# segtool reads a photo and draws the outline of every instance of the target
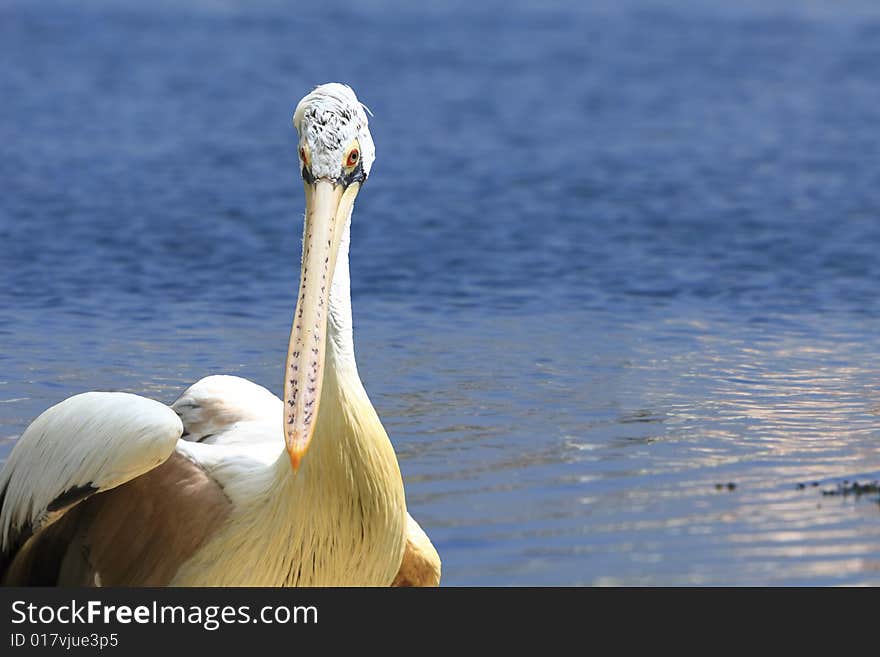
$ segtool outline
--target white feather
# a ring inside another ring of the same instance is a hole
[[[337,83],[328,83],[317,87],[300,101],[294,112],[293,122],[300,136],[300,143],[306,146],[311,156],[311,170],[316,179],[323,177],[335,179],[342,173],[344,154],[356,138],[359,142],[361,154],[361,164],[367,176],[375,159],[375,146],[368,128],[368,115],[350,87]]]
[[[162,463],[171,455],[183,429],[179,418],[164,404],[132,394],[115,392],[87,392],[67,399],[46,410],[31,423],[16,443],[0,474],[0,493],[5,491],[0,517],[0,546],[6,549],[13,532],[31,526],[35,532],[53,522],[63,512],[49,513],[46,508],[66,491],[88,485],[100,490],[107,490],[125,483]]]
[[[257,423],[250,429],[246,444],[252,444],[256,440],[276,442],[279,449],[283,447],[283,438],[276,438],[273,431],[261,432],[258,426],[268,421],[277,423],[280,432],[283,413],[283,402],[266,388],[241,377],[226,375],[211,375],[200,380],[188,388],[171,406],[183,423],[185,440],[213,444],[220,442],[242,442],[231,429],[238,423]]]

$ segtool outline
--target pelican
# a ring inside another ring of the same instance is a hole
[[[407,512],[403,484],[395,452],[359,378],[353,348],[348,259],[351,212],[356,195],[368,177],[375,155],[365,110],[349,87],[334,83],[318,86],[298,103],[292,120],[299,136],[298,152],[306,199],[300,283],[285,361],[283,400],[254,383],[235,377],[209,376],[189,388],[171,406],[126,392],[88,392],[70,397],[38,415],[19,438],[0,473],[0,581],[7,585],[155,586],[352,586],[437,585],[440,578],[440,559],[426,535]]]

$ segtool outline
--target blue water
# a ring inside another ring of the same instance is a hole
[[[411,511],[431,536],[444,559],[444,584],[468,584],[880,584],[880,505],[875,496],[822,496],[843,481],[880,479],[880,5],[872,0],[835,2],[753,1],[449,2],[436,6],[379,0],[354,3],[58,1],[0,3],[0,449],[4,452],[39,411],[88,388],[126,390],[171,402],[187,384],[209,373],[239,373],[280,392],[282,361],[297,287],[303,202],[291,117],[296,101],[318,82],[347,81],[370,108],[378,161],[354,211],[351,254],[357,350],[362,377],[399,453]]]

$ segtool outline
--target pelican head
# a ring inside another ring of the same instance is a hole
[[[295,110],[293,122],[299,136],[299,159],[305,191],[306,206],[300,288],[290,338],[285,369],[284,402],[284,426],[286,446],[294,471],[298,470],[313,435],[320,401],[323,376],[329,298],[340,242],[350,217],[355,197],[368,175],[374,159],[374,145],[369,131],[366,111],[350,88],[337,82],[319,86],[301,100]]]

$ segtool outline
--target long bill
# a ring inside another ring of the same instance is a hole
[[[285,369],[284,402],[285,413],[284,426],[286,446],[293,469],[297,471],[307,451],[314,432],[319,408],[323,380],[329,297],[340,241],[360,185],[356,182],[345,188],[326,179],[318,179],[311,183],[305,183],[306,211],[303,239],[303,253],[299,294],[292,326]]]

